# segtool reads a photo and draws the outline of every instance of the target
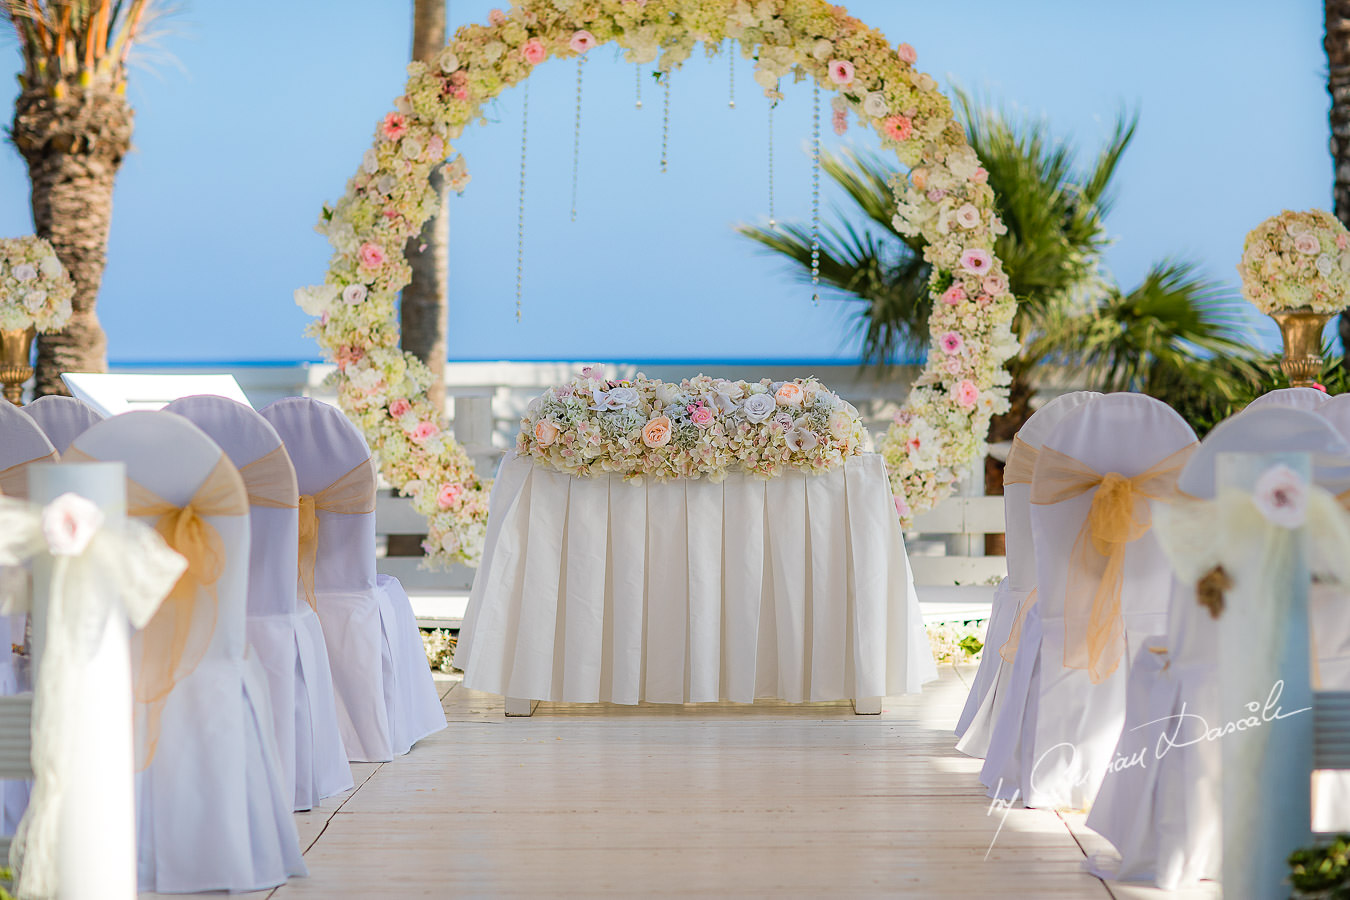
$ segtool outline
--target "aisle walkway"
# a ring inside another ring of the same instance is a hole
[[[500,699],[443,681],[450,727],[391,764],[356,766],[358,788],[299,818],[310,874],[271,893],[275,899],[686,894],[713,896],[849,896],[1181,899],[1184,895],[1106,885],[1082,871],[1083,846],[1100,850],[1078,820],[1040,811],[1010,810],[996,841],[1001,812],[992,814],[977,781],[978,763],[954,752],[951,732],[972,670],[947,669],[941,681],[917,697],[890,699],[880,717],[856,717],[848,706],[572,707],[543,704],[532,719],[504,719]],[[1186,897],[1218,897],[1209,890]]]

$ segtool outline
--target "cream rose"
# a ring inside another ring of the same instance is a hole
[[[779,387],[775,394],[775,399],[778,405],[789,407],[800,407],[804,400],[804,392],[800,385],[793,382],[788,382]]]
[[[651,448],[658,448],[666,446],[671,438],[671,420],[666,416],[659,416],[647,422],[642,431],[643,444]]]
[[[49,551],[55,556],[80,556],[106,520],[103,512],[92,501],[73,493],[68,492],[59,496],[44,508],[41,515],[41,526]]]
[[[560,430],[556,424],[550,420],[541,420],[535,424],[534,432],[536,440],[541,447],[547,447],[553,444],[557,440]]]

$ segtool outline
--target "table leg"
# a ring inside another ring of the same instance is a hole
[[[856,698],[852,701],[855,714],[860,715],[879,715],[882,711],[882,697],[871,697],[869,698]]]
[[[508,697],[505,700],[505,715],[508,717],[531,717],[539,702],[538,700],[521,699]]]

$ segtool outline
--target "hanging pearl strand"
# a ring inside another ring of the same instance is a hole
[[[583,73],[582,67],[585,59],[585,54],[578,56],[577,65],[576,98],[572,176],[571,211],[571,221],[575,222],[577,218],[580,142],[582,114],[582,95]]]
[[[820,191],[821,151],[820,111],[820,87],[816,85],[813,91],[812,172],[812,223],[811,264],[813,292],[813,303],[819,305],[820,264]]]
[[[735,95],[735,47],[736,45],[734,39],[728,39],[728,46],[729,68],[729,108],[734,110],[736,106]]]
[[[660,170],[663,175],[668,171],[668,143],[670,115],[671,72],[665,72],[663,80],[664,89],[663,110],[662,142]]]
[[[635,108],[639,110],[643,109],[642,92],[642,77],[641,64],[635,64]]]
[[[518,220],[518,239],[516,293],[516,320],[518,324],[521,320],[521,304],[523,293],[523,267],[525,232],[525,208],[529,88],[529,80],[524,82],[523,98],[522,128]]]
[[[768,116],[768,186],[769,226],[771,230],[777,227],[775,211],[774,163],[774,112],[777,100],[770,100]]]

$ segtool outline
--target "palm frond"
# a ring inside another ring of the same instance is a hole
[[[96,81],[106,82],[119,89],[125,82],[127,61],[132,48],[144,38],[144,29],[168,10],[155,0],[0,0],[0,8],[14,27],[24,60],[23,84],[31,87],[73,84],[86,85]]]

